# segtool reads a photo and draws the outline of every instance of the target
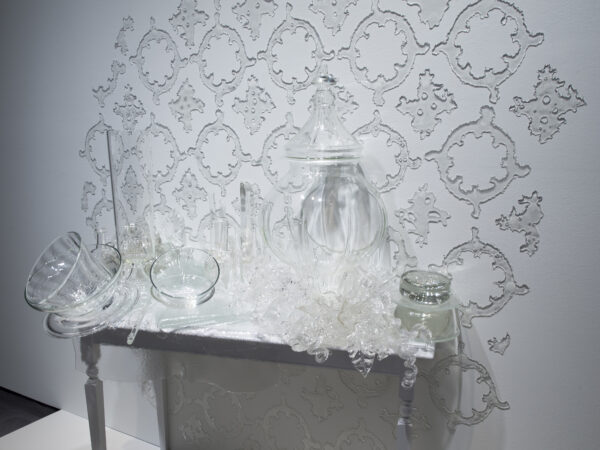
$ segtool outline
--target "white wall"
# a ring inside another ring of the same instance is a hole
[[[393,226],[400,225],[393,211],[409,207],[408,201],[424,182],[437,198],[436,206],[450,214],[447,227],[432,222],[427,245],[419,247],[410,233],[421,266],[439,265],[452,249],[471,240],[471,227],[478,227],[481,240],[493,246],[509,261],[516,283],[529,286],[528,294],[514,296],[508,305],[490,318],[475,318],[466,335],[468,356],[482,364],[492,378],[500,400],[510,405],[506,411],[495,408],[482,423],[469,427],[459,424],[457,434],[468,435],[462,448],[490,448],[490,436],[496,437],[494,448],[594,449],[600,392],[596,379],[600,361],[595,342],[600,336],[597,324],[600,308],[594,292],[600,259],[600,241],[595,225],[600,217],[599,134],[598,52],[600,8],[595,1],[518,1],[530,34],[544,33],[543,44],[528,48],[523,63],[509,79],[499,86],[499,101],[491,104],[487,90],[466,85],[453,73],[444,54],[418,56],[408,77],[400,86],[384,94],[385,104],[379,109],[385,121],[404,136],[411,156],[423,158],[427,151],[440,149],[449,135],[461,125],[477,120],[481,106],[494,107],[497,125],[515,142],[517,162],[532,168],[527,176],[514,179],[504,192],[483,205],[479,218],[473,218],[469,204],[452,197],[441,180],[435,163],[423,160],[418,170],[408,169],[403,182],[386,197]],[[23,299],[23,286],[31,264],[49,240],[70,229],[81,231],[90,241],[93,236],[81,207],[82,183],[92,181],[100,192],[101,182],[79,155],[87,132],[102,112],[107,123],[117,127],[121,122],[111,108],[122,101],[126,81],[147,109],[137,128],[142,129],[150,123],[150,112],[171,129],[181,149],[192,147],[202,126],[215,120],[215,97],[200,81],[196,64],[183,69],[171,91],[161,96],[161,107],[154,106],[151,93],[142,85],[135,66],[113,46],[124,16],[133,16],[136,29],[126,35],[131,57],[154,16],[158,27],[169,31],[183,56],[196,52],[203,35],[214,23],[214,2],[199,2],[211,15],[206,26],[197,26],[195,49],[188,49],[167,21],[177,10],[178,2],[24,1],[1,5],[0,21],[2,66],[0,102],[3,144],[0,184],[5,206],[2,213],[1,246],[5,251],[1,281],[3,300],[0,304],[0,386],[83,415],[83,375],[75,370],[71,343],[45,336],[41,315],[27,307]],[[297,126],[305,119],[309,91],[299,91],[294,107],[286,103],[285,92],[270,79],[265,61],[259,61],[245,73],[241,87],[224,97],[224,117],[241,139],[244,150],[258,158],[265,138],[284,121],[285,112],[292,111]],[[565,115],[566,124],[544,145],[527,130],[527,120],[508,111],[515,95],[530,100],[538,72],[548,63],[557,70],[557,76],[576,89],[587,105]],[[453,93],[458,107],[442,118],[431,135],[421,141],[409,118],[394,109],[400,96],[415,98],[420,73],[429,68],[438,82]],[[518,199],[535,191],[543,197],[539,249],[531,256],[519,251],[524,235],[498,229],[494,220],[518,206]],[[135,386],[108,387],[107,404],[108,422],[155,440],[151,412],[142,407],[127,409],[125,398],[137,398],[138,405],[144,404]],[[455,287],[461,296],[486,305],[501,272],[491,270],[490,260],[485,254],[478,260],[465,253],[465,266],[455,272]],[[251,135],[231,106],[235,97],[244,98],[249,74],[255,74],[277,106],[256,134]],[[486,183],[499,169],[501,152],[473,139],[460,151],[455,148],[456,171],[471,183]],[[348,6],[349,16],[336,36],[323,26],[322,16],[310,12],[304,2],[294,2],[293,16],[311,21],[328,52],[346,46],[360,21],[369,14],[370,1]],[[420,43],[436,44],[445,40],[467,1],[453,0],[439,27],[432,30],[419,21],[417,6],[382,0],[380,6],[406,15]],[[334,60],[328,65],[353,95],[359,107],[345,119],[351,131],[372,119],[372,93],[355,79],[346,60]],[[474,27],[464,42],[476,49],[465,55],[476,70],[486,63],[498,65],[498,48],[507,44],[506,33],[495,35],[496,25],[486,22],[487,37]],[[187,75],[206,105],[203,114],[193,113],[192,132],[187,134],[167,106]],[[254,41],[229,10],[232,2],[224,1],[222,21],[239,32],[250,57],[265,49],[273,29],[285,19],[285,5],[280,1],[274,17],[264,16],[259,40]],[[127,71],[102,109],[92,95],[92,88],[105,85],[113,59],[127,62]],[[236,182],[247,179],[258,182],[265,190],[269,185],[261,169],[246,164],[228,190],[224,203],[231,212]],[[372,70],[389,73],[391,54],[381,42],[362,57]],[[219,189],[200,176],[194,158],[189,158],[177,171],[174,188],[185,168],[193,168],[204,189],[219,196]],[[503,355],[490,351],[486,340],[510,334],[511,344]],[[212,155],[215,166],[228,156],[217,147]],[[292,69],[295,59],[281,54],[281,67]],[[473,407],[482,410],[482,402],[475,394]],[[190,229],[197,223],[188,217],[185,222]],[[442,414],[439,422],[444,426],[449,414]]]

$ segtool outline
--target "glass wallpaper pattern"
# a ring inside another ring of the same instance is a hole
[[[466,255],[486,265],[497,280],[487,294],[462,300],[463,341],[452,351],[444,352],[418,376],[435,409],[415,405],[411,427],[414,440],[432,430],[432,411],[445,419],[448,430],[484,422],[493,409],[509,410],[511,400],[501,398],[491,368],[469,356],[469,334],[481,319],[502,321],[502,312],[515,299],[529,292],[524,273],[515,273],[507,256],[506,242],[495,245],[489,223],[498,231],[522,234],[524,242],[517,250],[518,258],[534,258],[543,241],[538,228],[544,216],[541,192],[521,189],[520,179],[536,176],[520,143],[511,137],[525,127],[542,145],[555,137],[585,102],[580,93],[560,77],[550,61],[530,77],[530,89],[517,92],[505,82],[519,70],[528,55],[544,44],[544,32],[527,28],[527,18],[517,6],[501,0],[482,0],[470,4],[457,0],[406,0],[401,2],[358,0],[319,0],[285,3],[281,0],[217,0],[213,2],[171,1],[167,11],[146,11],[146,15],[114,17],[115,40],[113,60],[107,60],[106,81],[90,89],[91,99],[97,102],[99,117],[83,134],[79,155],[88,161],[94,177],[82,186],[81,206],[90,229],[111,229],[112,213],[109,173],[104,137],[107,128],[136,131],[146,138],[158,141],[164,150],[154,155],[157,227],[164,226],[164,240],[172,229],[184,225],[181,240],[202,241],[209,233],[210,198],[214,198],[234,227],[239,216],[239,182],[250,182],[257,195],[257,209],[263,193],[278,181],[284,146],[305,119],[312,79],[326,67],[339,78],[338,106],[348,128],[365,143],[365,164],[389,209],[391,246],[416,266],[437,268],[453,274],[470,268],[462,266]],[[362,421],[352,429],[336,430],[337,437],[323,447],[309,435],[302,414],[321,420],[345,406],[321,376],[302,396],[309,406],[299,413],[277,399],[262,419],[262,431],[275,449],[281,447],[269,433],[269,423],[290,422],[301,435],[300,448],[352,448],[353,434],[372,439],[372,449],[382,445]],[[452,370],[471,375],[484,384],[470,416],[451,407],[439,388]],[[485,350],[500,357],[510,350],[511,334],[483,337]],[[199,442],[210,436],[190,423],[179,430],[184,438]],[[514,206],[510,212],[493,206],[499,196],[509,196]],[[209,416],[212,397],[230,394],[216,391],[197,402]],[[476,152],[483,163],[465,167],[462,153]],[[452,221],[473,224],[459,235],[447,232]],[[377,417],[384,422],[396,413],[385,406]],[[239,411],[241,399],[230,397],[233,410]],[[329,401],[328,405],[313,403],[314,394]],[[515,114],[517,122],[504,121],[506,111]],[[216,415],[206,423],[216,427]],[[514,97],[508,108],[504,97]]]

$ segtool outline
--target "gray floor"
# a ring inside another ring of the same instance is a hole
[[[43,404],[0,387],[0,437],[4,436],[18,429],[57,411],[56,408]]]

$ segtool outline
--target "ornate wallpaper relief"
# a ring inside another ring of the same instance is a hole
[[[557,75],[562,71],[551,60],[529,77],[528,88],[508,84],[529,56],[545,44],[544,30],[528,29],[528,17],[515,5],[506,1],[412,0],[393,2],[362,0],[327,1],[237,0],[207,2],[172,0],[164,10],[114,19],[115,38],[113,57],[106,61],[105,83],[90,87],[90,98],[100,113],[82,134],[80,157],[87,160],[94,176],[82,186],[81,205],[89,227],[111,229],[111,198],[104,132],[110,128],[141,131],[142,139],[160,144],[153,154],[155,209],[165,230],[179,228],[184,239],[201,241],[206,234],[209,209],[219,207],[235,226],[241,181],[254,185],[258,201],[277,181],[285,167],[283,148],[305,119],[312,80],[326,67],[339,78],[338,106],[348,128],[365,144],[365,168],[389,206],[390,238],[396,243],[399,259],[454,274],[470,270],[463,263],[466,257],[492,262],[489,270],[500,277],[485,295],[461,299],[462,335],[469,335],[481,320],[501,322],[506,333],[486,338],[485,349],[500,365],[515,333],[503,321],[502,312],[529,293],[527,274],[513,268],[512,260],[534,259],[543,242],[542,196],[535,190],[535,169],[529,156],[577,119],[577,111],[586,105],[582,94]],[[274,430],[288,429],[298,449],[386,448],[379,434],[370,429],[386,423],[395,433],[397,406],[388,405],[377,410],[378,425],[360,419],[326,439],[313,436],[313,425],[349,409],[341,390],[342,386],[356,394],[361,409],[387,389],[374,377],[359,386],[342,374],[332,382],[324,372],[298,390],[298,407],[274,393],[254,437],[242,446],[233,431],[251,427],[243,407],[251,399],[214,388],[203,397],[185,401],[191,416],[177,431],[185,441],[214,445],[216,424],[229,423],[232,448],[246,448],[288,448]],[[437,413],[445,417],[448,428],[458,430],[486,421],[493,410],[507,413],[511,400],[502,398],[491,367],[469,354],[469,344],[436,358],[435,364],[419,376]],[[482,407],[456,410],[443,400],[441,377],[456,371],[476,373],[477,382],[486,386]],[[409,424],[415,442],[435,425],[429,411],[416,403]],[[539,148],[527,148],[517,139],[519,122],[540,144]],[[494,242],[495,236],[519,233],[522,245],[510,249],[506,241]],[[457,162],[466,151],[478,155],[467,170]],[[470,223],[459,236],[449,233],[452,223]],[[228,404],[228,422],[219,418],[221,404]],[[514,207],[495,206],[504,198]],[[478,172],[477,180],[471,180],[471,169]]]

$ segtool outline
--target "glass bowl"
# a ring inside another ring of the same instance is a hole
[[[80,235],[75,232],[70,232],[57,238],[41,253],[30,272],[25,287],[25,299],[32,308],[45,312],[78,315],[88,312],[94,308],[108,287],[117,279],[121,269],[121,256],[118,250],[113,247],[103,245],[91,252],[87,248],[83,243]]]
[[[139,291],[135,286],[121,283],[116,283],[107,289],[102,297],[102,305],[95,309],[77,316],[71,315],[66,316],[58,313],[51,313],[46,316],[44,323],[46,331],[53,337],[65,338],[82,337],[94,333],[110,326],[116,322],[132,310],[139,298]]]
[[[153,263],[150,269],[151,290],[154,298],[169,306],[180,308],[193,308],[207,301],[213,296],[216,284],[220,275],[220,269],[216,259],[204,250],[193,248],[176,248],[168,251],[157,258]]]
[[[110,274],[110,279],[104,283],[84,302],[64,311],[50,313],[46,316],[44,324],[46,330],[51,336],[63,338],[81,337],[91,334],[107,327],[116,322],[131,310],[139,298],[139,293],[136,286],[122,282],[130,277],[132,265],[122,264],[119,250],[109,245],[100,245],[90,252],[90,257]]]

